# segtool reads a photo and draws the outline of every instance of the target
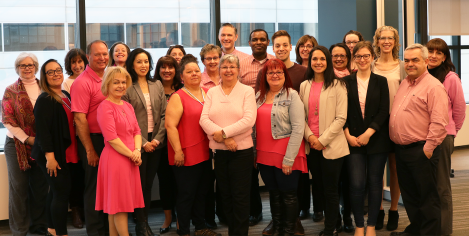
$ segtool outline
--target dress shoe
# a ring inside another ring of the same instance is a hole
[[[387,227],[386,227],[388,231],[392,231],[397,229],[398,227],[399,216],[398,211],[393,211],[389,210],[388,215],[388,220]]]
[[[380,210],[378,214],[377,221],[375,226],[375,230],[381,230],[383,228],[384,224],[385,213],[384,210]]]
[[[263,216],[261,212],[258,216],[250,216],[249,219],[249,226],[253,226],[258,224],[260,220],[261,221],[263,218]]]
[[[348,233],[350,233],[354,232],[355,228],[356,227],[352,224],[345,224],[344,222],[343,230]]]
[[[216,220],[209,220],[207,221],[206,219],[206,223],[205,223],[207,227],[207,228],[212,229],[217,229],[217,225],[215,221]]]
[[[318,222],[321,221],[324,217],[322,210],[321,212],[314,212],[312,218],[314,222]]]
[[[273,221],[271,220],[267,227],[262,231],[262,235],[269,235],[269,236],[274,234]]]
[[[162,234],[169,232],[169,231],[171,228],[171,223],[169,226],[165,228],[160,228],[159,230],[161,235]]]
[[[295,228],[294,235],[299,235],[301,236],[305,235],[305,232],[300,219],[298,217]]]
[[[391,232],[390,236],[414,236],[414,234],[412,234],[404,232]]]
[[[80,211],[78,207],[72,207],[71,210],[72,221],[72,225],[76,228],[83,228],[83,223],[80,215]]]
[[[299,220],[303,220],[306,219],[310,217],[310,210],[308,209],[306,210],[301,210],[299,218],[301,219]]]
[[[47,228],[43,227],[40,227],[30,232],[32,234],[46,235],[48,232]]]
[[[333,232],[333,234],[325,234],[324,231],[322,231],[317,235],[320,236],[338,236],[338,232],[336,231]]]
[[[220,236],[223,234],[217,233],[215,232],[210,229],[206,228],[207,229],[196,230],[194,233],[195,236]]]

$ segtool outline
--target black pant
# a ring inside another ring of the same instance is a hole
[[[262,212],[262,201],[260,196],[259,183],[259,172],[258,168],[254,168],[253,163],[252,166],[251,182],[250,201],[250,216],[255,216],[255,217],[259,216]]]
[[[291,175],[285,175],[282,170],[274,166],[270,166],[261,164],[258,164],[258,169],[260,170],[261,176],[264,182],[266,187],[270,190],[278,190],[284,192],[295,190],[298,188],[298,180],[302,171],[296,170],[292,171]]]
[[[44,173],[49,184],[50,190],[47,197],[46,209],[46,213],[48,221],[48,227],[56,230],[57,235],[68,235],[67,230],[67,224],[68,202],[69,197],[71,189],[71,184],[70,186],[71,178],[70,171],[67,164],[64,162],[59,162],[60,169],[57,170],[57,176],[51,176],[47,172],[46,164],[47,160],[43,157],[36,160],[43,173]]]
[[[108,222],[107,215],[101,211],[96,211],[95,209],[98,166],[94,167],[90,166],[88,163],[86,151],[83,145],[79,139],[77,139],[78,149],[78,154],[82,162],[83,167],[85,171],[85,179],[84,202],[84,210],[86,222],[86,229],[88,236],[104,235],[107,230],[108,232]],[[100,156],[105,144],[103,136],[100,134],[91,134],[90,137],[94,148],[98,156]]]
[[[441,216],[440,201],[437,189],[437,168],[440,155],[440,145],[435,149],[431,158],[427,158],[423,151],[424,143],[414,143],[413,147],[404,148],[400,145],[396,145],[396,165],[399,184],[403,200],[410,223],[405,230],[405,232],[418,235],[439,235],[440,231],[440,222]]]
[[[206,228],[204,219],[205,215],[205,199],[208,191],[207,187],[208,177],[211,162],[205,161],[192,166],[184,166],[180,167],[172,166],[178,190],[176,207],[179,226],[178,234],[183,235],[190,234],[190,220],[195,225],[195,229],[198,230]]]
[[[216,196],[214,190],[214,184],[216,180],[215,173],[212,167],[212,162],[213,154],[211,150],[210,153],[210,160],[209,158],[210,166],[210,170],[208,174],[209,175],[207,185],[208,183],[208,191],[205,203],[205,220],[207,221],[214,222],[215,218],[215,200]]]
[[[309,210],[311,206],[311,193],[310,195],[311,187],[309,173],[300,173],[299,179],[298,182],[297,194],[298,198],[298,206],[299,211],[303,210],[304,211]]]
[[[174,210],[175,205],[176,193],[176,185],[172,168],[169,164],[167,147],[162,149],[162,153],[159,165],[157,169],[157,173],[159,182],[159,189],[160,199],[162,206],[162,210]]]
[[[231,152],[226,150],[216,150],[214,155],[215,163],[215,172],[221,196],[223,200],[224,212],[226,215],[229,227],[229,235],[248,235],[249,225],[250,199],[251,184],[252,180],[251,178],[254,160],[253,148],[243,150],[239,150],[235,152]]]
[[[337,220],[339,212],[339,202],[338,185],[344,159],[343,157],[333,160],[324,158],[322,151],[311,150],[308,159],[308,166],[312,173],[316,172],[314,178],[321,178],[324,188],[324,192],[323,196],[325,199],[325,225],[324,234],[333,234]],[[319,159],[319,163],[314,166],[312,161],[309,161],[310,159],[315,160]],[[313,194],[313,202],[315,197]]]
[[[307,162],[308,168],[311,173],[312,177],[312,184],[311,191],[313,203],[313,212],[323,212],[325,207],[324,187],[323,184],[321,171],[320,164],[320,159],[323,158],[322,154],[315,150],[311,149],[310,153],[307,157]],[[315,153],[315,155],[312,154]]]
[[[350,194],[350,187],[347,168],[345,160],[344,161],[339,180],[339,197],[340,197],[343,209],[343,215],[344,223],[352,224],[351,214],[352,210]]]
[[[143,208],[138,208],[134,209],[134,214],[138,222],[148,222],[148,212],[151,206],[151,195],[153,183],[154,181],[162,153],[162,149],[157,149],[150,153],[144,151],[141,155],[142,163],[139,168],[141,184],[145,207]],[[151,140],[152,133],[148,133],[148,140]]]
[[[70,174],[71,184],[70,182],[71,188],[71,189],[69,197],[69,204],[70,208],[75,207],[83,208],[84,206],[83,198],[84,194],[84,178],[85,174],[81,160],[80,160],[76,163],[67,163]]]

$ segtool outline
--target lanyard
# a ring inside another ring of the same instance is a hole
[[[188,90],[187,88],[183,87],[185,91],[186,91],[195,99],[203,106],[203,103]],[[203,96],[203,102],[205,102],[205,96],[203,92],[202,88],[200,88],[201,90],[201,92]]]

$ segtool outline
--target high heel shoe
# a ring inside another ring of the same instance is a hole
[[[160,234],[163,234],[169,232],[169,231],[171,228],[171,222],[170,225],[168,227],[164,228],[160,228]]]

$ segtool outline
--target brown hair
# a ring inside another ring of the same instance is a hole
[[[296,61],[301,65],[303,62],[303,60],[300,55],[299,51],[299,47],[305,44],[309,41],[313,42],[312,43],[313,48],[318,45],[318,43],[314,36],[309,35],[305,35],[301,37],[299,37],[301,38],[297,41],[295,49],[296,57]]]
[[[399,49],[401,45],[400,45],[399,41],[400,39],[397,30],[391,26],[382,26],[377,29],[373,38],[373,43],[374,51],[377,57],[380,57],[380,50],[381,50],[378,44],[381,36],[381,32],[384,31],[392,31],[394,35],[394,46],[392,52],[393,57],[394,59],[398,59],[399,57]]]
[[[360,41],[364,41],[364,38],[360,32],[353,30],[348,31],[346,34],[345,34],[343,38],[343,42],[344,44],[346,43],[345,40],[347,35],[353,34],[358,36],[359,40]]]
[[[77,48],[73,48],[75,49],[72,49],[66,54],[65,59],[65,70],[67,74],[67,75],[72,76],[73,74],[71,67],[72,60],[77,57],[79,57],[83,60],[85,68],[89,63],[88,60],[85,53],[84,53],[82,49]]]
[[[426,46],[428,50],[436,50],[442,52],[446,57],[445,62],[444,60],[442,64],[444,71],[444,76],[443,74],[439,75],[436,76],[439,81],[440,79],[441,83],[443,83],[447,74],[451,71],[455,71],[456,69],[454,65],[451,60],[450,50],[448,46],[445,41],[440,38],[435,38],[427,42]]]
[[[237,28],[235,26],[230,23],[226,23],[222,24],[222,25],[219,30],[220,32],[222,28],[225,27],[230,27],[234,29],[235,31],[235,35],[237,35]]]
[[[108,67],[113,66],[115,63],[115,61],[113,57],[115,47],[118,45],[124,45],[126,49],[127,53],[127,56],[131,55],[130,54],[130,48],[123,42],[117,42],[113,44],[109,50],[109,58],[110,56],[108,63]],[[125,66],[125,63],[124,64]]]
[[[275,32],[272,37],[272,43],[274,43],[274,41],[277,37],[286,36],[288,37],[290,45],[291,43],[291,37],[287,31],[285,30],[280,30],[276,32]]]
[[[200,55],[202,63],[203,62],[206,54],[212,51],[216,51],[218,54],[220,59],[222,56],[222,52],[221,48],[217,45],[210,44],[206,44],[201,50]]]
[[[367,48],[369,50],[372,57],[375,57],[374,51],[372,45],[370,41],[362,41],[358,43],[357,42],[357,46],[356,44],[353,50],[353,53],[352,58],[354,58],[356,53],[361,49],[363,48]]]
[[[58,61],[54,59],[50,59],[44,63],[41,68],[40,76],[39,85],[42,91],[46,93],[52,98],[54,99],[61,104],[63,104],[63,102],[60,96],[51,89],[47,79],[46,69],[45,69],[48,64],[53,62],[57,63],[60,67],[62,69],[63,69],[59,62]]]

